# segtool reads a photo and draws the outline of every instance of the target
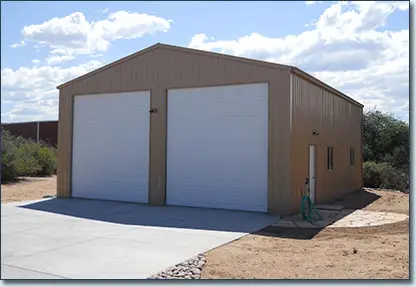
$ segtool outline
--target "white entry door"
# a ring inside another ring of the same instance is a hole
[[[72,172],[72,197],[138,202],[148,202],[149,152],[149,123],[150,91],[138,92],[90,95],[75,96],[74,101]]]
[[[166,190],[167,204],[190,206],[266,212],[268,199],[268,83],[185,89],[168,90],[168,124],[167,147],[167,185]]]
[[[316,195],[316,146],[314,145],[310,145],[309,148],[309,182],[310,198],[313,203],[315,203]]]

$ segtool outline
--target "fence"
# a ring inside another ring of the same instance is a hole
[[[20,136],[31,139],[38,142],[41,141],[45,142],[50,145],[57,146],[58,136],[58,121],[39,121],[37,122],[32,122],[10,123],[2,123],[1,125],[2,129],[9,131],[12,135]]]

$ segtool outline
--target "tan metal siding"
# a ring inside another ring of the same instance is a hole
[[[351,102],[299,76],[291,74],[292,119],[291,150],[291,156],[292,162],[291,166],[292,196],[293,211],[298,211],[300,207],[301,191],[304,187],[305,180],[308,175],[308,145],[316,145],[316,199],[318,203],[341,197],[347,193],[362,187],[362,130],[361,126],[362,108]],[[327,146],[334,146],[334,170],[328,171],[327,166]],[[355,167],[350,167],[349,154],[350,147],[355,148]],[[316,136],[312,135],[314,131],[320,134]]]
[[[67,96],[61,89],[59,97],[59,105],[58,128],[58,145],[57,168],[57,197],[67,197],[71,196],[71,178],[72,140],[72,125],[73,97]]]
[[[149,174],[149,203],[156,205],[164,205],[166,201],[166,155],[167,133],[167,90],[162,87],[156,87],[151,90],[151,108],[157,108],[157,113],[151,115],[150,126],[150,151]]]
[[[219,56],[211,56],[161,47],[149,52],[128,60],[92,75],[63,86],[60,91],[59,140],[58,183],[58,195],[64,197],[71,196],[71,170],[73,95],[79,95],[144,90],[151,90],[151,108],[155,108],[159,111],[151,116],[150,127],[150,151],[149,200],[151,204],[158,205],[165,204],[166,151],[167,109],[167,90],[173,88],[184,88],[265,82],[269,83],[269,213],[290,214],[292,202],[290,172],[290,111],[289,106],[290,74],[288,70],[281,70],[271,67],[251,64],[241,61],[229,60]]]

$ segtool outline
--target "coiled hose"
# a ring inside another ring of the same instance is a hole
[[[322,220],[322,217],[317,210],[311,200],[309,194],[310,194],[309,185],[309,178],[306,178],[304,191],[303,193],[301,189],[302,196],[303,195],[301,203],[301,213],[304,221],[308,222],[312,224],[315,220],[316,221]]]
[[[322,217],[314,206],[309,196],[308,195],[304,195],[306,196],[303,196],[301,206],[301,213],[304,221],[311,223],[315,222],[316,221],[322,220]]]

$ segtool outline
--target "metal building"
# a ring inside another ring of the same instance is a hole
[[[157,44],[59,86],[60,90],[58,152],[58,196],[115,200],[148,203],[154,205],[177,205],[255,211],[284,215],[299,212],[302,190],[308,177],[312,199],[318,203],[330,201],[362,187],[362,105],[344,94],[295,67],[162,44]]]

